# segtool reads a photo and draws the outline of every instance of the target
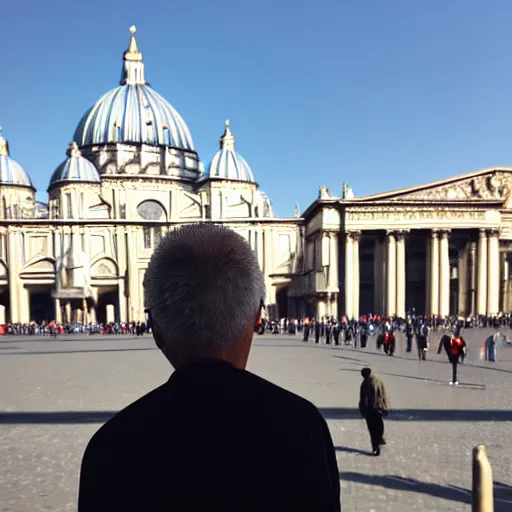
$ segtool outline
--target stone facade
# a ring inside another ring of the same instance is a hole
[[[142,284],[146,267],[154,249],[167,232],[193,222],[224,224],[241,234],[254,249],[265,277],[267,311],[271,317],[340,316],[356,317],[369,312],[403,317],[410,311],[440,315],[494,314],[511,309],[509,255],[512,250],[512,168],[491,168],[421,186],[359,198],[344,184],[342,198],[333,197],[327,187],[320,187],[319,196],[301,216],[297,208],[291,218],[275,218],[268,197],[260,190],[249,165],[235,150],[235,140],[228,121],[220,141],[220,149],[206,170],[196,151],[188,127],[176,111],[145,82],[143,61],[132,26],[130,44],[123,57],[123,73],[120,86],[105,94],[80,120],[65,160],[52,175],[48,191],[48,206],[35,201],[35,189],[23,167],[10,157],[8,142],[0,135],[0,323],[51,320],[74,322],[141,321],[145,319]]]
[[[305,241],[301,272],[293,276],[289,298],[297,315],[322,316],[326,315],[356,317],[370,312],[404,317],[411,311],[444,316],[454,314],[466,316],[475,314],[490,315],[511,310],[509,261],[512,250],[512,167],[487,169],[421,186],[366,197],[334,198],[321,191],[318,199],[303,214]]]

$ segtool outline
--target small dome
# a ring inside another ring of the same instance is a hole
[[[100,183],[101,181],[99,174],[95,166],[88,160],[82,156],[75,141],[71,142],[67,152],[68,158],[57,167],[52,176],[50,182],[50,188],[58,182],[73,181],[77,182]]]
[[[33,188],[30,178],[22,166],[16,161],[10,157],[8,143],[6,139],[0,135],[0,185],[11,185],[24,186]]]
[[[229,121],[226,121],[224,134],[220,137],[220,151],[214,157],[209,167],[209,177],[230,180],[244,181],[254,183],[255,181],[251,168],[244,158],[235,151],[235,139],[231,132]]]
[[[129,48],[123,55],[124,67],[120,86],[108,92],[91,108],[86,112],[79,123],[74,135],[74,139],[80,147],[113,143],[133,143],[166,146],[195,152],[194,145],[189,129],[180,115],[169,103],[146,83],[144,75],[144,64],[135,39],[136,27],[131,27],[131,38]]]

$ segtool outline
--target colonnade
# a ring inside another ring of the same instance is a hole
[[[450,246],[451,230],[445,229],[439,230],[433,229],[426,241],[425,253],[426,283],[425,311],[429,314],[445,317],[451,314],[465,313],[487,315],[494,315],[501,311],[508,311],[511,307],[509,262],[506,254],[500,255],[499,229],[480,229],[477,243],[472,241],[469,232],[467,241],[461,237],[457,237],[458,259],[454,264],[450,265]],[[406,252],[407,230],[390,230],[380,235],[371,234],[375,241],[373,256],[374,311],[388,316],[395,315],[404,318],[406,314],[407,272]],[[350,231],[345,234],[344,275],[344,285],[345,307],[343,313],[352,318],[359,318],[360,270],[360,231]],[[458,279],[458,311],[450,311],[450,284],[453,277]]]

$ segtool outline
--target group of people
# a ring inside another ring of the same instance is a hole
[[[54,320],[50,321],[23,323],[11,323],[0,326],[0,335],[21,335],[25,336],[29,335],[48,336],[56,337],[65,334],[87,334],[92,335],[96,334],[105,335],[124,335],[141,336],[148,331],[148,327],[145,322],[128,322],[94,323],[90,322],[86,324],[74,323],[58,323]]]

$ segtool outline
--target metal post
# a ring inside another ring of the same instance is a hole
[[[494,508],[493,501],[493,484],[492,469],[483,445],[479,445],[473,449],[473,472],[472,495],[472,512],[493,512]]]

